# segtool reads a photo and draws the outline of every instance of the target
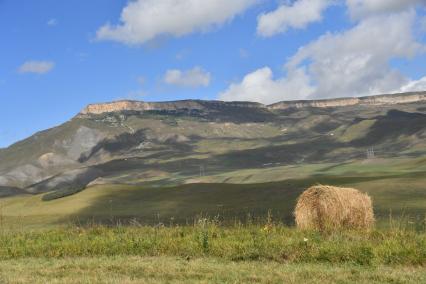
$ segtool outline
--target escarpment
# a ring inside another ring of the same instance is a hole
[[[264,105],[260,103],[250,102],[231,102],[215,101],[187,100],[167,102],[149,102],[125,100],[98,104],[90,104],[80,112],[80,115],[100,114],[105,113],[125,111],[177,111],[182,110],[203,111],[227,108],[259,108],[272,110],[276,110],[294,108],[298,109],[303,108],[324,108],[337,107],[354,106],[358,105],[362,106],[375,105],[390,105],[408,103],[412,103],[426,101],[426,92],[415,92],[399,94],[360,97],[340,98],[333,99],[311,100],[284,101],[268,105]]]
[[[61,125],[40,132],[5,149],[0,149],[0,197],[24,193],[54,192],[53,197],[64,196],[78,192],[90,184],[114,183],[125,184],[162,184],[169,181],[179,183],[190,182],[206,172],[216,175],[240,170],[304,164],[333,163],[369,159],[373,148],[376,156],[385,159],[418,156],[426,152],[426,92],[306,101],[290,101],[267,105],[251,102],[234,102],[191,100],[164,102],[147,102],[126,100],[87,106],[75,117]]]
[[[97,114],[125,111],[165,111],[194,110],[199,111],[211,109],[211,110],[225,108],[265,108],[265,106],[259,103],[251,102],[232,102],[212,101],[190,100],[167,102],[148,102],[124,100],[120,101],[96,104],[90,104],[80,112],[80,115]]]
[[[315,108],[343,107],[348,106],[354,106],[358,105],[362,106],[375,105],[390,105],[408,103],[412,103],[426,101],[426,92],[415,92],[411,93],[395,94],[388,95],[368,96],[364,97],[342,98],[331,99],[317,100],[310,100],[288,101],[279,102],[268,106],[269,109],[277,109],[300,108],[312,107]]]
[[[125,101],[120,101],[98,104],[91,104],[81,111],[80,114],[97,114],[122,111],[126,110],[131,111],[140,111],[161,110],[165,110],[169,111],[181,109],[187,109],[200,110],[204,108],[199,102],[195,101],[166,102],[151,102],[133,101],[123,100]]]

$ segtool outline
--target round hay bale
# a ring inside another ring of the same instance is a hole
[[[325,230],[346,229],[368,229],[372,227],[375,221],[371,198],[366,194],[351,188],[342,188],[331,186],[317,185],[311,187],[301,194],[298,199],[294,214],[298,228],[323,231]]]

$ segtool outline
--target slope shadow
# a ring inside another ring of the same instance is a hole
[[[279,182],[254,184],[191,184],[174,187],[156,188],[117,186],[107,194],[100,197],[90,206],[77,213],[67,220],[80,225],[97,223],[109,225],[138,223],[143,225],[174,224],[191,224],[202,216],[212,218],[217,216],[225,224],[237,222],[258,221],[264,221],[270,211],[275,220],[287,224],[293,224],[293,211],[298,196],[308,187],[315,184],[328,184],[342,186],[359,182],[377,180],[385,177],[336,177],[318,176],[305,179],[295,180],[287,180]]]
[[[387,141],[394,141],[401,136],[411,136],[426,128],[426,114],[418,113],[412,113],[396,110],[391,110],[384,116],[375,117],[376,121],[371,127],[369,132],[363,137],[352,142],[351,145],[359,147],[383,143]]]
[[[20,188],[14,187],[4,186],[0,186],[0,198],[9,197],[19,195],[28,194],[26,191]]]

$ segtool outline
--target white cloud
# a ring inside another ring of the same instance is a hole
[[[205,31],[228,21],[251,6],[258,2],[258,0],[194,0],[138,0],[129,3],[123,10],[121,16],[121,22],[119,26],[103,25],[97,32],[97,39],[118,41],[128,44],[142,44],[161,36],[171,36],[178,37],[201,31]]]
[[[425,0],[346,0],[347,5],[351,16],[356,19],[359,19],[368,16],[380,14],[386,14],[404,11],[418,4],[425,4],[426,2]]]
[[[311,23],[321,21],[323,11],[335,1],[332,0],[298,0],[291,5],[283,4],[274,11],[262,14],[258,18],[257,34],[258,34],[266,37],[286,32],[290,28],[302,29]]]
[[[176,69],[168,70],[164,77],[164,81],[166,84],[179,86],[190,87],[198,87],[202,86],[207,87],[210,83],[211,77],[210,73],[206,72],[206,71],[199,67],[195,67],[187,71],[183,71]]]
[[[421,4],[426,5],[426,0],[344,0],[297,0],[291,4],[289,0],[284,4],[280,5],[277,9],[271,12],[259,15],[258,19],[257,34],[267,37],[286,32],[289,28],[302,29],[315,22],[321,21],[323,12],[330,6],[336,3],[345,2],[349,12],[352,18],[357,20],[371,16],[383,15],[402,12]]]
[[[29,73],[44,74],[49,72],[54,68],[55,64],[54,62],[48,61],[27,61],[18,68],[19,73]]]
[[[51,18],[53,19],[50,19],[47,23],[48,26],[56,26],[58,22],[56,21],[58,20]]]
[[[395,91],[404,92],[411,92],[422,91],[426,91],[426,76],[422,78],[421,78],[418,80],[412,80],[407,83],[404,85],[398,90]]]
[[[405,12],[386,16],[374,17],[364,20],[352,29],[342,33],[324,35],[312,43],[300,49],[290,60],[287,64],[288,69],[297,68],[309,60],[308,73],[313,80],[316,88],[315,97],[324,97],[367,95],[391,91],[406,83],[407,79],[398,71],[392,68],[389,63],[392,58],[411,58],[424,51],[424,47],[414,39],[412,30],[415,19],[415,12]]]
[[[254,101],[268,104],[283,100],[302,99],[307,97],[312,94],[313,89],[309,84],[309,79],[306,75],[303,69],[298,69],[291,72],[287,77],[275,80],[273,78],[272,70],[268,67],[264,67],[253,72],[245,76],[241,83],[233,84],[225,91],[219,95],[219,100],[232,101]]]
[[[327,33],[311,43],[299,49],[297,53],[288,60],[285,66],[288,75],[277,79],[273,79],[271,70],[267,68],[261,69],[248,75],[238,84],[233,84],[223,93],[218,96],[226,100],[252,100],[267,103],[290,99],[323,98],[369,95],[392,92],[400,90],[410,90],[423,88],[426,79],[412,81],[390,65],[390,61],[395,58],[410,59],[426,50],[425,46],[416,41],[413,35],[413,27],[417,14],[413,11],[402,12],[365,18],[351,29],[340,33]]]

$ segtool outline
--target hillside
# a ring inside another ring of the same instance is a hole
[[[184,184],[200,181],[235,182],[229,172],[258,171],[288,166],[307,168],[326,163],[340,164],[356,161],[365,161],[367,157],[381,159],[416,157],[425,153],[426,92],[372,97],[300,102],[283,102],[269,106],[249,102],[187,101],[152,103],[129,101],[90,105],[69,121],[57,127],[43,131],[0,151],[0,177],[1,195],[12,195],[24,192],[34,194],[60,190],[56,196],[78,192],[88,185],[105,184],[123,184],[159,186]],[[257,178],[253,181],[246,177],[245,183],[271,181],[270,177],[264,180]],[[283,180],[279,175],[272,180]],[[294,176],[281,173],[290,178]]]

